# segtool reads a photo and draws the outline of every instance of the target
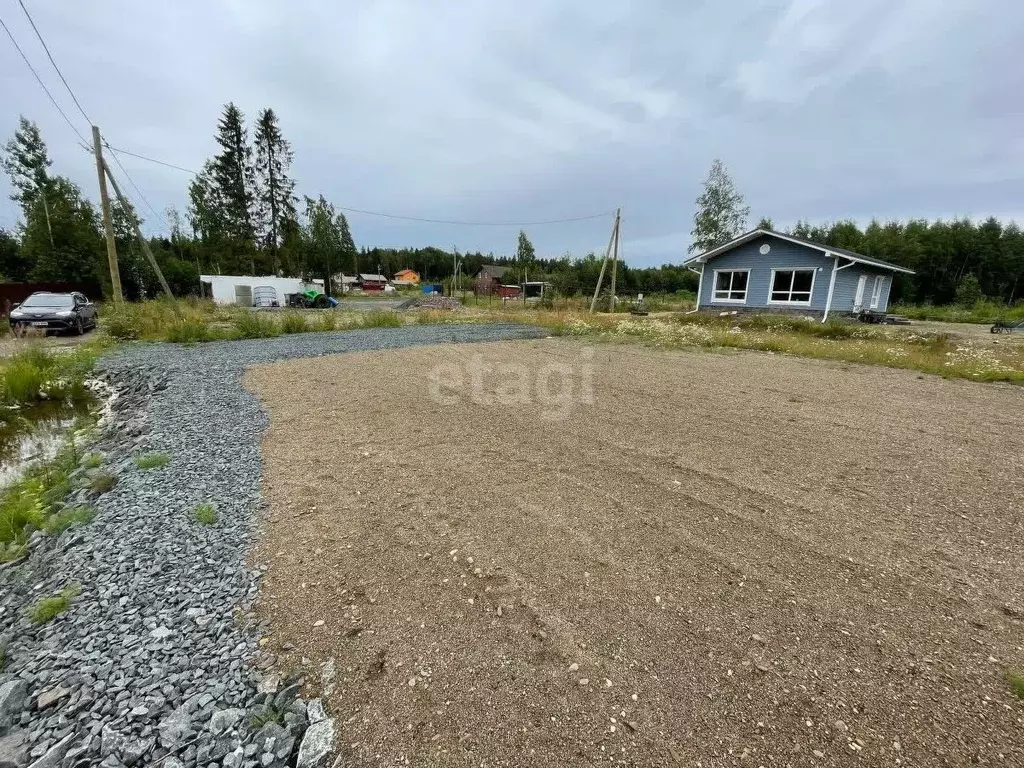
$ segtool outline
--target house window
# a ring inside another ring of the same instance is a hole
[[[774,304],[810,305],[816,269],[798,269],[796,270],[772,270],[772,285],[769,303]]]
[[[714,274],[715,279],[714,286],[714,301],[725,302],[746,303],[749,270],[716,270]]]
[[[882,293],[885,283],[885,278],[880,275],[875,277],[872,290],[870,305],[870,309],[877,309],[879,306]]]

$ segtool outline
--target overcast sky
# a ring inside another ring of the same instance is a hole
[[[1024,4],[1019,0],[889,0],[639,1],[358,0],[311,2],[268,0],[178,0],[174,2],[25,0],[44,37],[86,111],[113,145],[196,169],[214,152],[213,131],[224,102],[235,101],[251,119],[266,105],[274,108],[295,151],[294,173],[300,194],[323,194],[336,205],[443,220],[516,222],[558,219],[623,209],[623,253],[634,266],[681,260],[689,243],[695,199],[712,159],[721,156],[751,208],[751,226],[767,215],[781,228],[801,219],[996,216],[1024,221]],[[0,34],[0,134],[9,138],[21,113],[39,123],[54,159],[54,171],[68,175],[95,199],[96,169],[4,35]],[[357,245],[435,246],[506,253],[514,250],[517,229],[400,222],[353,213],[348,215]],[[608,219],[527,228],[540,256],[603,249],[612,222]],[[55,75],[16,0],[0,0],[1,15],[72,120],[87,137],[88,126]],[[189,175],[131,158],[122,160],[155,208],[186,207]],[[7,199],[0,203],[0,226],[13,227],[18,211]],[[143,207],[151,233],[165,228]]]

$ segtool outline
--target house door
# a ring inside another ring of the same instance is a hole
[[[860,311],[863,305],[864,296],[868,277],[863,274],[859,276],[854,302],[854,311]]]

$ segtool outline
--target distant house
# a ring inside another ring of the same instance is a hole
[[[414,286],[420,284],[420,277],[418,273],[411,269],[403,269],[395,273],[391,283],[397,286]]]
[[[337,274],[332,279],[332,284],[340,287],[341,292],[347,292],[357,287],[359,282],[357,277],[343,274]]]
[[[383,275],[377,274],[359,273],[359,286],[365,291],[383,291],[388,284],[387,278]]]
[[[494,293],[499,293],[503,282],[503,278],[510,272],[510,268],[496,265],[483,265],[474,278],[474,289],[477,294],[484,295],[488,295]]]
[[[896,274],[915,274],[912,270],[882,260],[765,229],[757,229],[688,260],[684,264],[700,274],[697,301],[698,308],[703,310],[780,311],[820,316],[823,322],[832,313],[854,314],[866,311],[884,313],[887,309],[893,278]]]

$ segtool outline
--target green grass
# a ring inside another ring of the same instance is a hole
[[[1024,320],[1024,303],[1020,302],[1013,306],[986,300],[982,300],[970,306],[954,305],[945,305],[937,306],[929,304],[914,305],[908,304],[893,304],[889,309],[890,314],[902,315],[912,319],[962,323],[994,324],[998,320]]]
[[[80,467],[80,456],[72,439],[56,455],[53,459],[30,466],[19,479],[0,490],[0,562],[18,559],[25,553],[27,540],[34,530],[48,530],[48,524],[55,531],[62,526],[84,521],[84,513],[77,511],[51,523],[51,519],[60,513],[63,500],[72,490],[71,474]]]
[[[250,722],[251,728],[255,731],[259,730],[269,723],[283,724],[284,720],[284,711],[271,705],[264,705],[250,715]]]
[[[245,311],[238,314],[233,321],[236,339],[246,339],[269,338],[280,335],[281,331],[271,313],[256,311]]]
[[[1017,670],[1009,670],[1006,675],[1009,684],[1012,690],[1017,697],[1024,699],[1024,672]]]
[[[164,333],[163,339],[168,342],[174,343],[191,344],[209,341],[214,337],[206,320],[202,318],[187,318],[175,321],[168,325]]]
[[[290,334],[306,332],[308,330],[305,316],[300,312],[293,310],[287,310],[282,313],[280,317],[280,330],[285,334]]]
[[[89,481],[88,486],[91,491],[98,494],[104,493],[112,489],[117,484],[117,477],[111,473],[106,471],[101,471],[94,474]]]
[[[320,332],[327,332],[334,331],[337,326],[336,310],[327,310],[316,313],[312,326],[312,330]]]
[[[402,327],[404,323],[401,317],[396,313],[392,311],[382,310],[372,310],[366,312],[362,320],[362,326],[368,328],[391,327]]]
[[[0,404],[10,406],[32,405],[47,401],[56,401],[72,403],[85,403],[91,401],[92,396],[84,384],[96,360],[96,351],[88,347],[81,347],[70,353],[53,353],[41,347],[32,346],[20,351],[0,364]]]
[[[92,521],[95,516],[95,510],[90,507],[76,507],[63,510],[52,515],[44,521],[43,528],[49,535],[56,535],[75,525],[86,524]]]
[[[137,467],[143,470],[164,467],[170,463],[170,457],[167,453],[161,452],[152,452],[150,453],[142,454],[136,457],[135,462]]]
[[[200,503],[194,510],[192,516],[195,522],[205,525],[211,525],[217,522],[218,516],[214,505],[207,503]]]
[[[58,595],[40,599],[28,609],[27,615],[30,622],[37,625],[45,624],[64,613],[70,608],[73,601],[81,592],[81,587],[76,584],[67,587]]]
[[[97,453],[91,453],[82,458],[81,466],[87,469],[97,469],[102,465],[103,459],[102,455]]]

